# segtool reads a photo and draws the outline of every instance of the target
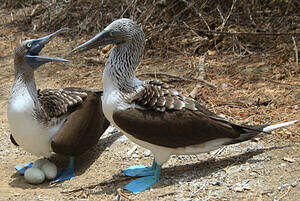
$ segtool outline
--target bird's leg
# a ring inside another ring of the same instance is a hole
[[[70,159],[68,167],[65,169],[59,170],[58,175],[54,180],[49,183],[53,184],[51,183],[56,183],[71,179],[75,177],[76,175],[74,171],[74,157],[72,157],[74,156],[70,157]]]
[[[138,165],[132,166],[126,169],[122,170],[123,173],[127,176],[136,177],[140,177],[154,175],[156,167],[157,167],[157,163],[156,163],[155,159],[154,159],[151,167],[144,166],[142,165]]]
[[[147,176],[139,178],[135,180],[134,180],[125,186],[124,189],[128,190],[135,194],[136,194],[148,189],[150,187],[157,182],[160,176],[161,165],[156,164],[156,169],[155,167],[154,175],[150,176]]]

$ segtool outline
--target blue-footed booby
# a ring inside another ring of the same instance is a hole
[[[14,57],[14,63],[15,77],[8,101],[7,115],[10,128],[12,134],[10,137],[12,143],[21,147],[26,151],[38,156],[49,157],[53,152],[65,155],[70,156],[70,160],[69,165],[54,182],[62,181],[74,177],[74,156],[80,155],[96,144],[101,136],[110,124],[102,113],[102,104],[101,99],[102,91],[91,91],[74,87],[58,89],[51,89],[37,90],[34,75],[34,71],[44,64],[50,62],[66,62],[69,60],[40,56],[39,54],[46,44],[64,29],[60,29],[54,33],[38,39],[23,41],[16,47]],[[16,168],[22,173],[34,164],[29,163],[22,166],[17,165]]]
[[[141,177],[126,185],[125,189],[129,190],[134,193],[142,192],[158,181],[162,165],[166,162],[171,155],[192,154],[202,153],[211,151],[226,145],[242,142],[250,139],[262,132],[268,132],[277,128],[295,123],[296,121],[267,126],[241,126],[223,119],[199,104],[197,101],[182,94],[173,89],[165,83],[157,81],[141,81],[136,77],[135,72],[141,61],[145,47],[145,36],[140,26],[130,19],[120,19],[113,22],[102,31],[90,40],[72,50],[73,53],[83,52],[96,47],[111,44],[115,45],[110,54],[103,73],[103,96],[102,103],[104,115],[112,124],[126,135],[130,140],[143,147],[150,150],[154,156],[153,167],[147,167],[139,165],[130,167],[122,171],[129,176],[136,176]]]

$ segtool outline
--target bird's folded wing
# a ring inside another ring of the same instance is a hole
[[[87,96],[87,92],[85,90],[78,88],[65,88],[63,89],[51,89],[39,90],[38,93],[38,98],[41,104],[41,107],[46,118],[49,119],[56,117],[59,117],[66,114],[71,112],[77,107],[83,103]]]
[[[67,155],[74,156],[80,155],[98,143],[98,141],[101,136],[109,126],[109,121],[105,117],[102,110],[101,96],[98,92],[94,92],[86,91],[87,96],[82,104],[78,107],[71,113],[67,115],[64,123],[53,137],[51,143],[52,150],[56,153]]]
[[[238,138],[243,131],[243,129],[236,125],[234,125],[218,117],[213,113],[201,106],[194,100],[186,97],[175,91],[170,90],[168,86],[164,83],[151,81],[145,84],[138,92],[131,101],[131,103],[135,103],[138,107],[125,110],[118,110],[113,113],[113,121],[124,131],[136,138],[153,144],[170,147],[182,147],[199,144],[212,140],[220,138]]]

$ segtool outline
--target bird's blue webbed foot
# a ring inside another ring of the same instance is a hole
[[[74,157],[70,157],[70,161],[68,167],[69,168],[63,169],[59,169],[57,175],[57,176],[54,180],[49,183],[51,184],[61,182],[67,180],[69,180],[75,177],[76,175],[74,171]]]
[[[32,167],[33,165],[33,163],[31,162],[29,163],[22,164],[16,165],[14,167],[15,169],[22,174],[24,174],[26,170]]]
[[[142,177],[135,180],[134,180],[125,186],[125,189],[130,191],[135,194],[139,193],[146,190],[158,181],[158,180],[159,179],[154,176],[145,176],[147,177]]]
[[[146,190],[158,181],[160,174],[161,167],[160,165],[156,165],[156,167],[154,171],[154,175],[150,176],[147,176],[139,178],[135,180],[134,180],[125,186],[124,189],[128,190],[135,194],[139,193]]]
[[[154,175],[154,170],[150,167],[145,166],[141,165],[135,165],[137,166],[132,166],[126,169],[122,170],[123,173],[127,176],[136,177],[140,177]]]
[[[74,170],[68,168],[66,169],[61,169],[58,171],[58,175],[54,180],[50,182],[50,184],[57,183],[67,180],[69,180],[75,177],[76,175],[74,171]]]
[[[154,159],[153,162],[152,167],[142,166],[144,165],[138,165],[132,166],[126,169],[122,170],[122,171],[126,176],[137,177],[151,176],[154,175],[156,166],[157,166],[157,164]]]

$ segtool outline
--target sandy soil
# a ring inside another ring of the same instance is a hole
[[[136,195],[118,190],[132,179],[122,175],[120,170],[129,166],[139,164],[150,165],[153,158],[148,151],[132,143],[124,136],[113,128],[109,129],[101,138],[97,146],[80,157],[76,159],[76,176],[73,180],[54,185],[47,183],[39,185],[31,185],[26,183],[22,175],[17,173],[13,166],[17,164],[36,160],[36,157],[14,146],[9,139],[10,131],[7,123],[6,112],[7,99],[13,79],[13,49],[20,40],[42,36],[48,33],[37,33],[23,32],[13,27],[4,27],[0,33],[0,126],[0,156],[1,160],[0,173],[0,200],[151,200],[180,200],[184,201],[195,200],[288,200],[293,201],[300,197],[300,152],[299,139],[300,134],[299,123],[286,129],[281,129],[252,141],[230,146],[210,153],[190,156],[174,156],[164,165],[160,181],[149,190]],[[245,79],[244,75],[233,76],[230,72],[223,73],[225,66],[239,64],[229,59],[227,63],[215,56],[205,60],[209,67],[214,68],[220,67],[218,75],[209,77],[209,81],[219,86],[216,91],[203,84],[196,94],[197,99],[221,115],[236,122],[257,124],[283,121],[299,119],[299,85],[300,81],[298,75],[293,74],[288,76],[277,82],[257,81],[250,79]],[[53,64],[48,64],[40,68],[36,73],[37,86],[42,89],[47,87],[52,88],[58,87],[77,86],[88,88],[101,88],[101,76],[106,55],[95,50],[73,58],[67,55],[68,51],[83,41],[59,37],[43,51],[42,55],[55,56],[72,59],[67,65]],[[181,76],[186,75],[190,60],[196,60],[200,58],[183,58],[175,57],[170,59],[156,58],[145,58],[141,68],[137,73],[147,73],[157,71]],[[190,92],[201,83],[178,80],[169,81],[180,89]],[[272,100],[272,103],[265,106],[255,106],[259,97],[263,100]],[[60,166],[67,165],[68,160],[61,156],[54,156]],[[242,65],[259,66],[256,60],[249,59]],[[144,79],[153,78],[145,75]],[[209,75],[213,74],[208,70]]]

